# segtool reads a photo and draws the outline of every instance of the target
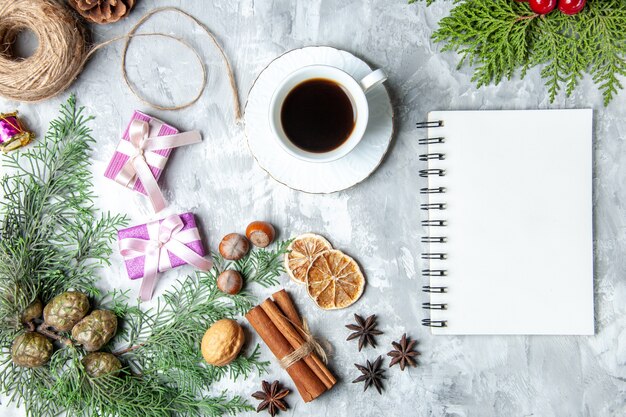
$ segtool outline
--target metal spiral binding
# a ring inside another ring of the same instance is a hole
[[[421,255],[421,259],[428,260],[445,260],[446,258],[446,254],[442,253],[424,253]]]
[[[421,204],[420,207],[423,210],[444,210],[445,208],[445,203],[429,203],[427,204]]]
[[[422,319],[422,324],[423,326],[432,327],[439,327],[437,328],[447,327],[447,321],[441,320]]]
[[[445,176],[445,170],[441,169],[424,169],[419,171],[419,176],[425,178],[431,176]]]
[[[435,269],[423,269],[422,272],[423,276],[432,277],[440,277],[447,276],[447,270]]]
[[[422,308],[432,310],[446,310],[447,308],[447,304],[439,303],[428,303],[428,302],[422,304]]]
[[[417,122],[416,125],[417,128],[431,128],[442,127],[443,125],[443,121],[439,120],[440,121],[433,121]]]
[[[427,152],[419,155],[419,160],[424,162],[445,160],[445,154],[436,152]],[[433,176],[441,177],[445,176],[445,170],[439,169],[426,168],[419,171],[419,177],[426,178]],[[432,202],[420,204],[420,209],[428,211],[434,210],[441,211],[446,210],[446,203],[442,202]],[[447,277],[447,270],[443,269],[434,269],[426,268],[421,271],[423,277]],[[430,219],[421,221],[422,226],[427,227],[445,227],[448,221],[444,219]],[[447,287],[443,286],[436,286],[426,285],[421,288],[424,293],[437,294],[442,294],[447,292]],[[421,259],[428,260],[443,260],[447,259],[447,253],[431,252],[421,254]],[[445,143],[445,137],[430,137],[417,140],[420,145],[426,145],[441,144]],[[448,239],[442,235],[432,236],[421,236],[421,243],[445,243]],[[422,319],[422,325],[430,327],[447,327],[447,320],[440,320]],[[422,308],[428,310],[447,310],[447,304],[443,303],[436,303],[426,302],[422,304]],[[420,194],[446,194],[445,187],[420,188]],[[415,124],[417,128],[435,128],[443,126],[443,121],[430,121]]]
[[[421,238],[421,242],[424,243],[444,243],[447,241],[446,237],[438,236],[422,236]]]
[[[426,293],[443,293],[447,292],[447,287],[437,286],[431,286],[427,285],[422,287],[422,291]]]
[[[445,193],[446,191],[445,187],[438,187],[434,188],[421,188],[420,190],[420,194],[438,194]]]
[[[439,226],[446,226],[447,224],[446,220],[424,220],[421,222],[422,226],[428,227]]]
[[[422,138],[418,140],[418,144],[420,145],[437,144],[441,144],[445,143],[445,138],[441,137],[435,137],[431,138]]]
[[[445,159],[445,155],[441,153],[428,153],[424,154],[420,154],[419,156],[419,160],[421,161],[438,160],[443,160]]]

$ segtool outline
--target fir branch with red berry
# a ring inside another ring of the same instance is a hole
[[[623,87],[623,80],[626,74],[626,0],[457,0],[449,16],[443,18],[433,36],[434,41],[444,43],[443,51],[454,51],[460,54],[459,68],[465,64],[474,66],[474,73],[472,79],[479,87],[491,84],[497,84],[518,74],[523,78],[531,67],[539,67],[547,88],[551,103],[562,90],[569,97],[575,90],[582,78],[589,75],[603,96],[605,105],[609,104]],[[429,5],[435,0],[425,0]]]

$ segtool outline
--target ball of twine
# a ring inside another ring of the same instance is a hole
[[[14,0],[0,2],[0,95],[17,101],[34,102],[44,100],[54,96],[67,88],[82,70],[87,53],[85,31],[74,15],[62,4],[52,0]],[[40,42],[34,54],[25,59],[15,56],[12,49],[19,32],[31,30]]]
[[[127,34],[108,40],[91,48],[87,46],[86,33],[82,25],[71,11],[61,3],[54,0],[13,0],[0,2],[0,96],[19,101],[28,102],[42,101],[57,95],[68,88],[81,72],[88,59],[98,50],[119,40],[125,40],[122,55],[121,71],[124,80],[134,95],[145,104],[160,110],[177,110],[186,108],[198,101],[206,88],[207,78],[206,68],[199,52],[185,40],[168,34],[156,32],[146,33],[137,33],[138,28],[156,14],[163,12],[175,12],[188,18],[204,31],[218,50],[226,68],[234,100],[234,111],[236,120],[240,120],[241,114],[237,88],[233,72],[225,53],[210,30],[196,18],[183,10],[173,7],[165,7],[153,9],[141,18],[130,30]],[[193,52],[201,68],[202,82],[196,95],[183,104],[171,106],[160,105],[145,98],[129,80],[126,69],[126,62],[130,41],[137,37],[156,37],[172,39]],[[12,50],[19,32],[31,30],[38,39],[39,46],[32,56],[26,58],[16,57]]]

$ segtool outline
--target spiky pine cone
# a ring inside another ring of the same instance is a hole
[[[53,298],[44,308],[44,321],[46,325],[52,327],[58,331],[70,331],[88,312],[90,305],[87,297],[84,293],[70,291],[62,293]]]
[[[40,367],[49,361],[53,351],[53,345],[46,337],[38,333],[32,332],[27,332],[16,337],[12,344],[11,353],[13,363],[18,366],[32,368]]]
[[[33,321],[33,320],[41,318],[43,311],[43,304],[40,299],[35,299],[22,313],[21,317],[22,323],[27,324]]]
[[[69,0],[70,5],[80,14],[86,19],[91,22],[99,24],[103,24],[114,23],[127,16],[135,4],[135,0]]]
[[[117,329],[117,318],[114,313],[108,310],[94,310],[92,313],[85,317],[74,326],[72,330],[72,336],[75,341],[83,345],[84,349],[91,352],[98,350],[108,343],[115,334]]]
[[[117,373],[122,367],[121,363],[115,355],[105,352],[95,352],[87,354],[82,360],[82,363],[87,373],[93,377],[98,377],[107,374],[117,375]]]

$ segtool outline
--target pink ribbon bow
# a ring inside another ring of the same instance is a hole
[[[152,151],[179,147],[200,142],[201,138],[199,131],[185,132],[169,136],[149,137],[150,129],[149,124],[145,121],[136,119],[131,122],[129,130],[130,141],[122,140],[118,147],[118,151],[129,156],[128,160],[117,175],[115,181],[128,187],[138,178],[143,185],[155,211],[159,213],[166,205],[164,197],[151,171],[150,166],[163,169],[168,159]]]
[[[189,229],[182,231],[183,223],[180,217],[175,214],[167,217],[160,222],[156,221],[148,223],[147,227],[150,240],[131,238],[120,240],[119,245],[122,256],[127,257],[145,256],[144,267],[144,275],[140,289],[140,296],[143,301],[151,300],[156,284],[159,270],[165,270],[171,268],[168,251],[188,263],[204,271],[209,270],[212,265],[211,261],[202,257],[185,245],[186,243],[200,239],[197,228]]]

